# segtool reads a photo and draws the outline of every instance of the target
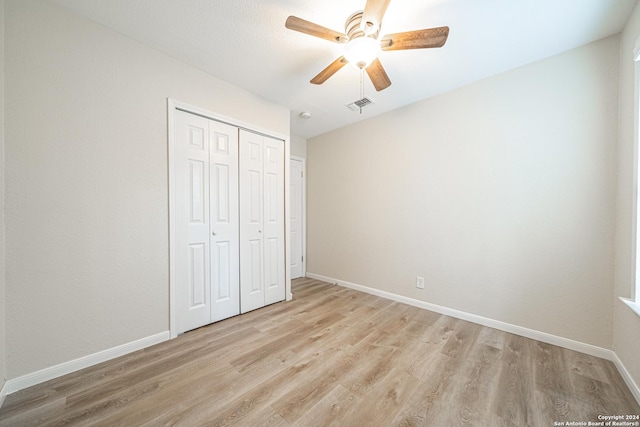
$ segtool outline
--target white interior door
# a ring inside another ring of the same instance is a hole
[[[218,122],[210,121],[210,190],[211,258],[211,316],[210,323],[239,314],[240,310],[239,279],[239,237],[238,196],[238,128]]]
[[[284,141],[240,130],[240,183],[240,297],[242,313],[285,299],[284,192]]]
[[[239,272],[238,149],[238,128],[182,111],[176,111],[175,120],[174,154],[176,214],[175,218],[176,322],[177,332],[181,333],[240,313]]]
[[[304,183],[303,176],[303,161],[291,158],[290,165],[290,238],[291,250],[290,254],[291,260],[291,278],[294,279],[304,276],[303,257],[303,188]]]
[[[264,306],[265,296],[263,274],[263,192],[263,137],[253,133],[240,130],[240,156],[239,160],[240,174],[239,178],[240,190],[240,274],[241,312],[244,313]]]
[[[284,212],[284,141],[268,137],[263,137],[264,170],[264,212],[263,217],[264,265],[265,305],[285,300],[285,235]]]
[[[175,247],[176,269],[175,273],[176,287],[176,305],[178,333],[193,329],[209,323],[211,312],[209,251],[210,247],[209,230],[209,121],[201,117],[178,111],[175,116],[175,146],[174,150],[175,168],[175,198],[176,202],[175,215],[176,224]]]

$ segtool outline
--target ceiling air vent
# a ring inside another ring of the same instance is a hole
[[[369,105],[374,103],[374,101],[367,97],[362,98],[351,103],[346,105],[350,110],[355,111],[359,111]]]

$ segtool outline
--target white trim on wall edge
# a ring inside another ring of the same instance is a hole
[[[560,337],[520,326],[514,325],[496,320],[426,302],[396,294],[341,280],[312,273],[307,273],[307,277],[331,283],[336,283],[341,286],[385,298],[405,304],[453,317],[513,334],[566,348],[609,360],[613,360],[613,352],[604,348]]]
[[[345,287],[395,301],[467,321],[543,342],[605,359],[613,362],[636,400],[640,405],[640,389],[622,362],[614,351],[596,346],[511,324],[422,301],[388,292],[313,273],[306,273],[307,277],[339,285]]]
[[[3,390],[7,395],[21,390],[56,378],[124,355],[143,349],[170,339],[170,331],[163,332],[105,350],[66,362],[9,380],[5,384]]]
[[[612,351],[607,349],[542,332],[492,319],[449,308],[384,291],[348,282],[333,278],[312,273],[307,273],[307,277],[331,283],[335,283],[342,286],[413,306],[453,317],[521,336],[566,348],[609,360],[612,360]]]
[[[0,408],[1,408],[7,395],[7,382],[5,379],[2,389],[0,389]]]
[[[623,302],[633,311],[639,316],[640,316],[640,304],[630,299],[622,297],[618,298]]]
[[[615,352],[612,352],[612,360],[618,371],[624,380],[626,384],[632,393],[639,405],[640,403],[640,388],[634,380],[631,375]]]

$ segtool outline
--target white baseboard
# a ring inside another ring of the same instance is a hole
[[[147,337],[92,354],[47,368],[13,379],[8,380],[3,388],[6,395],[79,370],[134,352],[170,339],[170,332],[166,331],[161,333]]]
[[[5,379],[2,387],[0,390],[0,408],[1,408],[8,393],[7,392],[7,382]]]
[[[640,388],[624,365],[615,352],[612,352],[613,356],[612,360],[616,367],[638,403],[640,406]]]
[[[345,287],[428,310],[517,335],[580,352],[608,360],[613,362],[638,403],[640,404],[640,389],[622,362],[614,351],[592,345],[515,325],[441,306],[388,292],[360,285],[313,273],[307,273],[307,277],[339,285]]]
[[[449,316],[514,334],[577,351],[612,361],[612,351],[607,349],[538,331],[481,316],[445,307],[384,291],[312,273],[308,273],[307,277],[331,283],[336,283],[341,286],[367,293]]]

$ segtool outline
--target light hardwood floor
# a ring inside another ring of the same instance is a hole
[[[640,414],[640,408],[611,362],[311,279],[298,279],[293,283],[294,301],[277,304],[193,331],[167,342],[9,395],[0,411],[0,426],[82,425],[129,426],[149,425],[220,426],[224,425],[329,426],[553,426],[556,421],[597,421],[598,415]]]

